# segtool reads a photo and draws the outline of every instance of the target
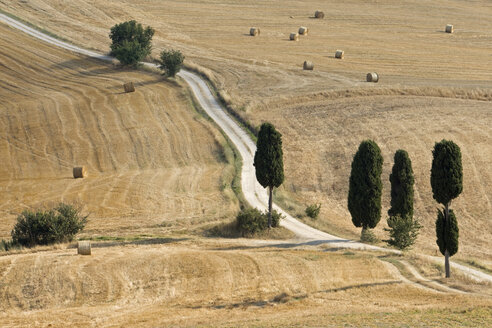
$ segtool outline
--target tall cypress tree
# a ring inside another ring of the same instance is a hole
[[[459,146],[453,142],[444,139],[440,142],[435,144],[433,152],[433,158],[431,172],[431,184],[433,193],[433,197],[436,201],[444,206],[443,211],[439,210],[436,222],[436,227],[437,243],[441,252],[445,257],[445,264],[446,278],[450,277],[449,257],[455,254],[458,250],[458,242],[459,232],[456,218],[452,210],[449,209],[452,200],[460,195],[463,189],[463,179],[461,153]]]
[[[415,242],[421,227],[417,220],[413,220],[413,213],[414,179],[411,161],[406,151],[399,149],[394,156],[394,164],[389,179],[391,183],[391,206],[388,212],[389,217],[387,222],[390,229],[383,229],[390,233],[390,239],[386,241],[390,245],[395,246],[402,250],[411,247]]]
[[[284,182],[284,177],[282,143],[281,134],[276,130],[272,124],[268,123],[263,123],[258,134],[257,149],[254,158],[254,164],[256,172],[256,177],[259,183],[265,188],[269,188],[269,203],[268,226],[271,229],[272,221],[272,208],[273,188],[278,187]]]
[[[381,178],[383,159],[380,149],[374,141],[370,140],[364,140],[360,145],[353,159],[350,179],[348,199],[348,208],[351,214],[353,224],[357,227],[362,227],[363,231],[369,228],[375,228],[380,220],[381,214],[381,205],[382,185]]]
[[[396,151],[394,158],[394,164],[389,179],[391,183],[391,206],[387,213],[391,216],[399,215],[403,218],[413,219],[413,201],[414,191],[413,187],[414,183],[414,179],[411,161],[406,151],[401,149]]]

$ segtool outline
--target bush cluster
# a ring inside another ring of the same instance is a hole
[[[315,219],[317,218],[320,212],[321,204],[311,204],[313,205],[309,205],[305,210],[305,212],[307,216],[312,218]]]
[[[20,245],[28,247],[32,247],[36,245],[47,245],[60,242],[72,241],[74,236],[83,229],[87,221],[87,216],[81,216],[79,210],[68,204],[61,203],[53,209],[45,211],[32,211],[26,210],[19,215],[15,226],[11,233],[13,245]]]
[[[268,212],[264,213],[255,208],[250,208],[243,210],[237,215],[236,222],[236,228],[243,236],[253,234],[265,230],[268,226]],[[280,222],[283,217],[281,214],[274,210],[272,212],[272,227],[278,227]]]

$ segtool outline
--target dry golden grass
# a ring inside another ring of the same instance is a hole
[[[492,38],[492,6],[484,0],[472,4],[459,1],[408,1],[402,4],[391,1],[290,1],[286,3],[200,0],[192,1],[101,0],[69,2],[52,0],[0,1],[0,8],[86,47],[108,51],[110,26],[131,18],[156,28],[154,56],[165,46],[183,50],[190,65],[201,65],[230,103],[255,124],[270,119],[283,134],[287,180],[283,191],[302,205],[323,202],[319,226],[356,238],[360,232],[352,226],[345,202],[350,163],[360,140],[371,137],[380,144],[385,160],[383,180],[385,184],[384,204],[387,210],[389,187],[387,179],[395,150],[402,147],[410,153],[416,175],[416,214],[425,225],[416,250],[435,253],[434,220],[435,205],[428,184],[433,143],[450,137],[462,147],[465,178],[465,191],[453,205],[462,226],[459,257],[473,256],[488,264],[492,259],[489,250],[492,178],[489,168],[491,159],[491,92],[490,42]],[[77,257],[74,249],[0,256],[0,326],[159,326],[407,326],[486,326],[492,319],[490,297],[436,293],[400,283],[381,261],[368,255],[268,249],[243,249],[217,242],[212,248],[193,240],[170,245],[168,239],[154,239],[163,246],[128,243],[124,246],[94,248],[92,257]],[[17,73],[0,72],[3,83],[0,93],[19,98],[3,107],[22,103],[38,109],[10,111],[19,123],[12,126],[24,142],[8,141],[19,148],[30,146],[27,158],[17,154],[16,174],[43,174],[38,181],[30,176],[26,180],[0,181],[6,206],[0,205],[0,212],[14,217],[9,208],[27,206],[19,200],[51,196],[66,188],[65,198],[83,191],[80,202],[89,204],[99,195],[119,195],[117,199],[107,196],[101,207],[93,206],[97,216],[106,218],[89,227],[90,234],[98,231],[116,234],[167,230],[158,224],[176,217],[168,225],[186,228],[231,212],[232,204],[215,187],[224,164],[215,160],[217,133],[204,122],[185,119],[183,95],[171,85],[152,84],[153,77],[113,70],[92,61],[67,61],[66,54],[22,38],[27,59],[34,51],[47,65],[23,67],[11,53],[20,36],[5,32],[0,54]],[[149,121],[180,123],[168,135],[193,121],[199,138],[172,139],[172,156],[154,160],[169,172],[158,176],[148,157],[160,155],[154,139],[133,122],[144,118],[135,114],[127,125],[113,123],[120,109],[130,113],[126,95],[113,95],[129,77],[135,79],[138,99],[148,99]],[[60,138],[56,146],[47,142],[46,127],[37,123],[43,116],[45,122],[77,122],[79,116],[108,128],[72,137],[68,127],[55,133],[69,139],[73,154]],[[92,182],[91,187],[67,186],[68,178],[59,183],[58,174],[80,159],[91,158],[89,178],[77,182]],[[144,146],[128,160],[112,133],[130,134],[119,125],[127,127]],[[412,258],[410,262],[422,266],[421,274],[437,280],[441,269]],[[302,25],[310,26],[309,35],[294,43],[288,41],[288,33]],[[479,292],[482,286],[473,286],[460,275],[450,282],[457,287]],[[95,134],[105,149],[86,143],[84,155],[75,152]],[[373,71],[380,73],[380,84],[364,83],[366,74]],[[317,70],[305,73],[299,63],[312,59]],[[157,114],[156,103],[170,109],[167,121]],[[249,26],[258,26],[263,33],[254,39],[247,34]],[[63,117],[61,108],[80,108],[84,110]],[[316,9],[325,11],[325,20],[310,19]],[[345,49],[345,60],[334,59],[335,49]],[[456,26],[452,36],[443,32],[447,22]],[[33,157],[40,155],[44,162],[33,168]],[[45,109],[59,102],[56,115]],[[55,161],[51,155],[56,148],[62,161]],[[384,217],[376,234],[383,236]],[[10,229],[2,220],[1,235]],[[211,180],[194,184],[198,176]],[[129,180],[135,188],[124,192]],[[36,103],[31,93],[43,96]],[[3,141],[0,151],[8,149]]]
[[[160,233],[173,229],[179,229],[232,217],[237,207],[231,188],[223,190],[223,179],[233,167],[225,162],[223,154],[226,143],[218,130],[193,110],[189,98],[179,85],[165,81],[157,75],[122,70],[100,62],[75,56],[42,43],[4,26],[0,26],[0,55],[3,67],[0,74],[0,175],[0,238],[9,236],[17,214],[26,208],[52,205],[58,201],[74,202],[82,206],[83,212],[91,214],[85,234],[130,234],[151,231]],[[72,167],[85,164],[89,172],[89,178],[73,179]],[[124,94],[122,84],[134,80],[137,89],[136,93]]]
[[[451,205],[459,215],[460,235],[460,251],[456,257],[475,256],[479,258],[490,260],[490,236],[492,232],[488,219],[492,214],[492,175],[490,169],[492,158],[492,106],[490,101],[463,100],[409,95],[404,97],[355,95],[344,98],[333,98],[328,94],[310,100],[303,99],[298,102],[271,104],[255,111],[249,118],[254,122],[271,121],[283,134],[286,171],[285,189],[302,204],[322,203],[321,216],[317,224],[357,239],[360,230],[353,227],[346,205],[349,177],[352,158],[360,142],[367,138],[374,139],[380,146],[385,162],[383,168],[383,218],[376,231],[381,238],[386,238],[386,233],[381,229],[385,226],[386,214],[390,200],[389,176],[395,151],[401,148],[407,150],[412,161],[415,178],[415,215],[424,226],[416,248],[431,253],[436,252],[435,237],[435,220],[437,204],[433,199],[430,184],[430,170],[434,143],[444,138],[453,140],[461,147],[463,160],[464,187],[463,192]]]
[[[492,215],[491,134],[492,69],[489,65],[492,35],[492,7],[488,1],[478,1],[471,4],[460,1],[410,1],[397,5],[390,1],[369,2],[360,0],[337,2],[316,1],[290,2],[280,8],[277,3],[230,1],[218,3],[204,0],[183,3],[170,1],[81,1],[71,4],[50,0],[32,0],[27,3],[0,0],[0,7],[79,44],[106,51],[109,43],[107,35],[109,28],[116,23],[129,19],[135,19],[156,29],[155,53],[165,45],[183,50],[190,65],[201,65],[224,96],[236,108],[244,108],[240,115],[256,125],[265,120],[272,121],[284,135],[286,174],[286,189],[301,205],[319,201],[324,205],[318,226],[355,238],[359,232],[351,225],[346,200],[350,162],[359,142],[365,138],[373,138],[380,144],[385,160],[383,180],[385,184],[384,203],[387,209],[389,191],[388,176],[394,152],[399,148],[406,149],[412,157],[416,177],[416,215],[425,224],[417,249],[435,252],[434,221],[436,204],[432,198],[428,181],[433,143],[447,137],[462,147],[465,179],[464,192],[453,205],[458,214],[462,231],[460,255],[491,259],[489,236],[492,231],[487,218]],[[288,32],[301,25],[310,26],[310,34],[297,43],[288,42]],[[306,59],[316,62],[316,72],[303,72],[299,63]],[[375,71],[382,77],[377,85],[365,82],[366,72]],[[261,28],[262,34],[254,39],[247,34],[248,28],[253,25]],[[346,50],[344,60],[335,60],[333,53],[339,48]],[[456,33],[446,34],[443,29],[448,22],[454,24]],[[311,19],[316,9],[325,11],[325,19]],[[384,216],[378,234],[383,237]]]
[[[402,319],[402,323],[410,323],[424,315],[428,323],[444,319],[451,312],[457,320],[471,319],[475,322],[485,322],[490,319],[491,299],[469,295],[448,295],[420,289],[402,283],[375,257],[355,253],[309,251],[303,250],[282,250],[260,247],[247,247],[242,250],[215,242],[203,244],[195,241],[174,241],[170,239],[154,239],[144,243],[130,243],[123,246],[112,246],[106,243],[94,244],[92,256],[77,256],[75,248],[0,257],[0,326],[57,326],[69,325],[86,326],[92,324],[108,327],[127,325],[142,326],[248,325],[252,322],[259,326],[316,325],[315,318],[355,324],[368,320],[390,324]],[[410,313],[409,318],[403,319],[405,313]],[[388,313],[397,312],[396,317]],[[431,318],[430,313],[438,313]]]
[[[228,92],[237,107],[252,108],[263,99],[278,95],[288,95],[293,91],[299,94],[336,88],[344,88],[356,85],[370,87],[365,81],[366,73],[376,71],[381,75],[380,85],[390,86],[421,85],[472,87],[490,87],[492,69],[489,64],[492,38],[492,6],[488,0],[480,0],[472,3],[455,0],[441,0],[429,2],[414,0],[396,4],[392,0],[372,1],[357,0],[347,1],[319,0],[276,2],[230,0],[218,2],[212,0],[172,1],[114,0],[79,1],[70,3],[54,0],[31,0],[27,2],[0,0],[0,8],[10,12],[79,44],[105,51],[109,50],[108,33],[110,26],[132,18],[155,28],[155,56],[163,47],[174,47],[183,51],[188,59],[213,71],[218,87]],[[289,42],[289,32],[297,30],[301,26],[309,26],[311,32],[299,42]],[[317,64],[315,72],[303,72],[300,64],[305,60],[310,60]],[[262,29],[259,37],[250,37],[248,31],[252,25]],[[335,60],[334,54],[337,49],[345,49],[345,60]],[[315,10],[324,10],[325,19],[312,19]],[[456,32],[450,35],[444,32],[446,24],[453,24]]]

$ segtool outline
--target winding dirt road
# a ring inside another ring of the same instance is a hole
[[[198,75],[186,70],[182,70],[177,74],[187,82],[199,103],[207,113],[227,135],[237,148],[243,160],[242,174],[241,178],[242,190],[247,201],[253,206],[266,211],[268,199],[267,192],[256,180],[253,163],[253,159],[256,148],[255,144],[244,130],[230,117],[213,96],[205,81]],[[296,243],[306,245],[330,244],[337,248],[349,248],[398,252],[337,237],[318,230],[300,222],[274,204],[275,209],[285,215],[285,219],[281,221],[281,225],[295,233],[296,237]],[[76,53],[110,62],[115,58],[81,48],[46,35],[5,15],[0,14],[0,21],[12,27],[20,30],[34,37],[49,43]],[[492,276],[453,262],[451,266],[462,271],[476,280],[492,283]],[[156,67],[156,64],[144,63],[150,67]],[[429,256],[433,260],[437,259]]]

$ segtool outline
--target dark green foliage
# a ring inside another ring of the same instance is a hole
[[[236,226],[238,231],[243,235],[249,235],[265,230],[268,226],[268,214],[262,212],[255,208],[249,208],[244,210],[243,210],[237,215],[236,222]],[[278,227],[281,219],[282,219],[282,215],[273,209],[272,216],[272,227]]]
[[[180,70],[182,66],[185,56],[178,50],[163,50],[160,55],[160,68],[166,72],[167,76],[174,77]]]
[[[446,248],[448,250],[450,257],[456,254],[458,250],[458,246],[459,232],[458,224],[453,210],[449,210],[449,215],[446,221],[445,218],[445,212],[438,209],[438,213],[436,223],[436,235],[437,239],[436,242],[442,255],[445,255]]]
[[[394,246],[401,250],[407,249],[413,245],[418,237],[419,231],[422,227],[417,220],[413,220],[411,216],[403,217],[397,214],[388,218],[387,222],[390,229],[383,229],[390,233],[390,240],[385,240],[389,245]]]
[[[151,53],[152,46],[151,41],[155,31],[149,26],[144,29],[141,24],[134,20],[129,21],[114,25],[111,29],[109,37],[112,41],[111,48],[111,55],[115,56],[123,65],[135,65],[145,57]]]
[[[382,185],[381,178],[383,159],[378,145],[373,140],[365,140],[360,145],[358,150],[353,159],[350,179],[348,201],[348,208],[351,214],[353,224],[357,227],[363,227],[363,229],[374,228],[380,220],[381,214],[381,205]]]
[[[254,158],[254,164],[256,171],[256,176],[258,181],[264,188],[271,187],[278,187],[284,182],[284,177],[282,143],[281,134],[276,130],[272,124],[268,123],[263,123],[258,134],[257,149]]]
[[[25,211],[17,217],[17,222],[11,233],[13,243],[29,247],[37,245],[46,245],[60,242],[71,241],[76,234],[83,229],[87,221],[87,217],[81,217],[78,210],[70,205],[61,203],[53,209],[46,211]]]
[[[134,65],[141,61],[146,55],[146,52],[142,48],[140,44],[136,41],[124,41],[121,46],[115,49],[112,53],[123,65]]]
[[[269,199],[268,208],[269,212],[268,227],[271,227],[273,188],[278,187],[282,184],[284,180],[283,157],[281,134],[276,130],[272,124],[268,123],[263,123],[258,134],[257,147],[254,158],[254,164],[256,171],[256,177],[259,183],[265,188],[269,188]]]
[[[414,183],[414,179],[411,161],[406,151],[400,149],[395,153],[394,160],[394,164],[389,179],[391,183],[391,207],[388,211],[389,216],[394,216],[398,215],[412,220],[413,216],[413,200],[414,192],[413,187]]]
[[[453,199],[459,196],[463,188],[463,180],[461,154],[460,147],[453,142],[445,140],[444,139],[440,142],[435,144],[433,152],[433,157],[431,173],[431,184],[434,198],[437,202],[446,206]]]
[[[311,204],[313,205],[309,205],[305,210],[305,212],[307,216],[312,218],[315,219],[317,218],[320,212],[321,204]]]

